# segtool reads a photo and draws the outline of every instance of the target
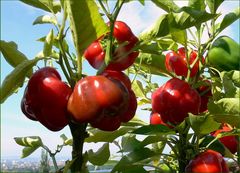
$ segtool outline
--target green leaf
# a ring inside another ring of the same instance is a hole
[[[63,45],[64,50],[67,52],[69,51],[69,47],[67,42],[66,39],[63,39],[62,43]],[[55,37],[54,36],[53,42],[53,46],[54,46],[59,49],[60,49],[59,46],[59,40]],[[45,42],[46,38],[46,36],[45,36],[43,37],[42,37],[38,39],[37,40],[37,41],[44,42]]]
[[[88,153],[88,158],[89,162],[93,164],[93,165],[97,165],[100,166],[106,163],[108,160],[110,156],[109,143],[107,143],[103,144],[103,145],[100,149],[99,148],[97,152],[93,152],[93,150],[89,150]]]
[[[239,98],[223,98],[216,102],[210,101],[208,105],[208,109],[211,115],[214,119],[215,121],[220,122],[225,122],[234,126],[239,127],[240,127],[240,103]]]
[[[216,24],[215,28],[217,33],[220,33],[222,31],[234,22],[240,18],[240,7],[238,7],[238,8],[234,10],[235,11],[229,13],[225,15],[223,19],[220,23]]]
[[[169,34],[170,31],[168,19],[168,15],[166,13],[165,15],[161,15],[157,21],[149,28],[141,33],[139,36],[139,40],[153,40],[155,38],[164,36],[168,34]]]
[[[47,15],[44,15],[37,17],[33,23],[33,25],[40,24],[45,24],[49,23],[52,24],[57,25],[57,21],[54,17]]]
[[[70,145],[71,147],[72,143],[72,139],[68,139],[65,134],[61,134],[63,135],[60,135],[60,137],[63,141],[64,145]]]
[[[11,66],[15,67],[21,63],[25,60],[27,60],[27,58],[23,53],[18,50],[18,47],[16,43],[14,42],[6,42],[2,40],[0,42],[0,50],[3,55],[5,59]]]
[[[130,170],[128,169],[133,169],[135,167],[134,163],[136,163],[140,161],[154,156],[159,155],[159,153],[154,152],[148,148],[141,148],[137,150],[135,150],[124,156],[121,159],[114,167],[111,172],[112,173],[116,172],[116,171],[120,172]]]
[[[144,121],[143,121],[135,116],[133,119],[126,123],[122,123],[122,126],[128,126],[133,127],[146,125],[149,123],[147,123]]]
[[[127,136],[123,136],[121,141],[122,151],[125,152],[132,151],[138,147],[136,146],[140,146],[141,142],[140,141],[136,139],[136,135],[125,135]]]
[[[216,13],[217,10],[220,5],[221,5],[224,0],[206,0],[206,2],[211,12],[212,13]]]
[[[78,158],[74,158],[74,159],[70,161],[68,160],[66,161],[64,166],[63,173],[69,173],[69,169],[70,170],[72,165],[76,160]]]
[[[32,154],[35,150],[39,148],[41,146],[36,146],[34,147],[25,147],[23,148],[21,158],[25,158]]]
[[[137,97],[144,98],[146,98],[146,94],[143,87],[142,83],[138,80],[135,80],[132,85],[132,88]]]
[[[50,0],[19,0],[22,2],[29,5],[43,10],[49,12],[51,12],[51,9],[56,15],[56,13],[61,11],[61,5],[58,1],[54,1],[54,3],[52,0],[48,1]],[[49,3],[50,2],[52,3]]]
[[[136,150],[144,147],[150,144],[152,144],[154,143],[158,145],[158,144],[161,140],[165,141],[167,140],[165,136],[164,135],[148,136],[143,140],[140,143],[140,141],[136,139],[136,135],[130,135],[126,136],[123,136],[122,138],[122,142],[121,146],[122,146],[124,152],[128,152]],[[164,144],[163,146],[165,146]],[[158,151],[160,151],[159,149]],[[162,153],[162,150],[161,151]]]
[[[199,135],[202,134],[210,134],[208,133],[212,132],[216,130],[220,127],[220,123],[215,122],[213,118],[210,116],[196,115],[198,116],[191,114],[189,114],[189,122],[191,126],[195,133]]]
[[[195,10],[204,11],[206,7],[204,0],[189,0],[188,6],[194,8]]]
[[[43,53],[44,57],[49,57],[52,53],[52,48],[54,39],[54,35],[53,30],[52,28],[46,37],[44,44]]]
[[[204,138],[200,139],[199,147],[206,147],[208,146],[208,148],[209,149],[215,150],[216,151],[224,155],[225,151],[225,148],[223,144],[218,140],[215,141],[209,145],[210,146],[207,145],[211,142],[215,139],[215,137],[210,135],[205,136]]]
[[[32,67],[41,59],[34,59],[32,60],[26,60],[24,61],[20,64],[8,75],[6,77],[3,81],[1,86],[0,88],[1,94],[1,98],[0,100],[2,104],[11,94],[12,94],[20,87],[23,85],[25,77],[26,77],[30,70],[32,70]]]
[[[240,71],[232,70],[234,71],[227,71],[229,72],[225,71],[221,72],[221,76],[224,77],[225,76],[230,80],[232,81],[235,86],[240,87]]]
[[[174,32],[171,33],[172,39],[176,42],[181,44],[184,45],[187,43],[187,35],[186,30],[182,30]]]
[[[164,134],[168,134],[173,133],[173,130],[163,125],[146,125],[148,126],[143,126],[131,132],[135,134],[148,135]]]
[[[112,132],[103,131],[96,129],[95,128],[88,131],[90,135],[89,137],[85,139],[85,142],[112,142],[117,138],[124,135],[125,134],[134,129],[133,127],[122,127],[117,130]]]
[[[173,11],[177,11],[179,8],[174,2],[173,0],[151,0],[153,3],[159,7],[167,12]]]
[[[224,94],[226,98],[238,98],[240,97],[239,92],[240,94],[240,75],[239,71],[232,71],[228,72],[225,71],[221,72],[222,84],[223,84]]]
[[[194,9],[190,7],[183,7],[174,13],[164,14],[166,15],[161,15],[157,21],[150,27],[146,30],[141,33],[139,37],[140,40],[151,40],[168,35],[170,33],[189,28],[193,26],[196,26],[207,21],[216,17],[218,15],[214,14],[210,14],[205,11],[199,11]]]
[[[181,30],[192,27],[193,26],[200,25],[200,24],[205,22],[216,17],[218,15],[214,14],[210,14],[205,11],[202,11],[196,10],[190,7],[181,7],[183,8],[179,9],[178,13],[172,13],[172,14],[169,18],[169,23],[171,27],[171,30]]]
[[[167,73],[165,65],[165,57],[162,53],[162,55],[151,54],[145,53],[140,53],[138,57],[135,62],[137,64],[144,70],[147,72],[151,72],[149,73],[159,75],[164,75],[164,77]]]
[[[79,59],[82,56],[83,52],[91,42],[92,42],[104,34],[108,33],[108,28],[100,14],[98,10],[98,8],[96,4],[93,0],[81,1],[83,0],[69,0],[65,2],[67,6],[67,10],[70,21],[70,25],[72,32],[74,43],[77,50],[78,55]]]
[[[30,136],[26,137],[15,137],[14,139],[17,144],[22,146],[29,147],[35,147],[43,145],[41,138],[38,136]]]

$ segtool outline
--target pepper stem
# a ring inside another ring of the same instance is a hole
[[[84,141],[87,136],[87,134],[86,130],[87,124],[85,123],[79,125],[79,124],[70,123],[69,125],[72,135],[73,139],[72,150],[72,160],[73,162],[70,169],[71,169],[71,172],[77,173],[84,172],[85,168],[84,161],[83,151],[83,147]]]

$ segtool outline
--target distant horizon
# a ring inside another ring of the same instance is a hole
[[[58,144],[62,144],[62,141],[60,137],[61,134],[65,134],[68,138],[72,138],[68,125],[62,130],[58,132],[53,132],[48,130],[38,122],[32,121],[26,118],[21,111],[20,104],[24,89],[22,87],[18,92],[7,99],[1,106],[1,160],[5,158],[10,158],[21,159],[21,155],[23,147],[15,143],[14,137],[36,136],[40,136],[45,145],[49,147],[53,152]],[[18,50],[22,52],[31,60],[43,47],[43,43],[35,41],[39,38],[47,34],[52,26],[48,24],[44,25],[39,25],[33,26],[32,22],[39,16],[47,13],[43,11],[26,5],[19,1],[1,1],[1,40],[10,41],[15,41],[18,45]],[[155,6],[152,2],[148,1],[145,2],[145,6],[142,6],[138,1],[132,1],[123,7],[119,15],[118,19],[128,23],[135,35],[137,35],[154,22],[164,11]],[[219,35],[227,35],[231,37],[239,43],[239,19]],[[239,1],[225,1],[219,8],[219,9],[223,15],[231,11],[237,7]],[[1,82],[13,69],[6,61],[4,58],[1,58]],[[69,146],[63,148],[62,152],[56,155],[57,158],[71,158],[71,147]],[[138,109],[136,114],[139,119],[149,122],[149,112]],[[84,146],[85,150],[92,149],[96,151],[101,144],[97,143],[87,143]],[[41,149],[39,149],[25,159],[37,158],[41,158]],[[94,72],[92,68],[86,65],[87,74],[93,74]],[[156,80],[159,85],[163,83],[169,78],[162,78]],[[112,154],[119,149],[117,147],[111,144],[111,154]],[[71,48],[74,47],[70,36],[66,38]],[[178,5],[182,5],[187,2],[176,1]]]

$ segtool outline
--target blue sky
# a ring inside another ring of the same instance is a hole
[[[45,14],[45,12],[26,5],[18,1],[3,0],[1,3],[1,40],[10,41],[15,41],[18,45],[18,49],[26,55],[31,60],[38,52],[42,50],[43,44],[35,40],[47,34],[52,27],[49,25],[39,25],[33,26],[32,23],[38,16]],[[32,136],[37,135],[42,137],[44,143],[54,150],[55,144],[61,143],[59,136],[63,133],[70,137],[69,129],[66,126],[61,132],[53,132],[49,131],[40,124],[26,118],[22,113],[20,109],[20,103],[23,93],[23,89],[20,89],[18,93],[13,95],[1,105],[1,157],[20,156],[22,147],[18,146],[14,141],[13,138],[17,136]],[[165,12],[153,5],[150,1],[146,1],[146,6],[143,6],[139,3],[135,1],[125,5],[121,11],[118,19],[125,21],[132,28],[133,32],[137,35],[155,21],[159,16]],[[233,24],[232,26],[225,30],[222,34],[228,35],[239,42],[239,21]],[[224,14],[230,11],[239,5],[237,1],[228,1],[220,7],[220,11]],[[12,68],[9,66],[1,55],[1,83],[6,75],[11,72]],[[61,156],[70,156],[70,147],[62,151]],[[148,121],[148,115],[144,115],[144,113],[140,112],[141,118]],[[177,1],[177,4],[182,6],[186,4],[186,1]],[[87,144],[87,148],[95,148],[96,144]],[[87,67],[87,71],[91,73],[95,72],[91,68]],[[33,156],[39,157],[40,151],[37,151]],[[67,39],[71,42],[70,35]],[[167,79],[164,79],[159,81],[162,82]]]

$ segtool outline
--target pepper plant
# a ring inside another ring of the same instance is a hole
[[[47,35],[39,39],[43,44],[43,50],[36,55],[34,59],[29,59],[18,50],[15,43],[1,40],[1,52],[6,61],[15,68],[4,80],[1,85],[1,104],[26,82],[27,83],[22,101],[19,105],[27,118],[40,123],[51,131],[58,131],[69,125],[72,137],[61,136],[63,143],[53,152],[44,144],[39,136],[19,137],[14,138],[17,144],[24,146],[22,157],[27,157],[37,149],[41,147],[47,151],[52,159],[56,172],[88,172],[88,162],[96,166],[111,164],[111,172],[231,172],[240,172],[240,111],[239,102],[240,80],[239,74],[240,60],[240,45],[227,36],[219,37],[220,33],[235,21],[239,21],[240,13],[239,8],[229,13],[218,20],[221,15],[218,8],[225,0],[189,0],[187,6],[180,7],[172,0],[165,1],[157,0],[151,0],[155,5],[165,11],[151,27],[147,28],[136,37],[124,21],[118,21],[118,15],[123,5],[128,5],[129,0],[117,0],[110,4],[108,0],[61,0],[57,1],[49,0],[19,0],[24,3],[47,12],[47,15],[39,16],[32,24],[51,24],[52,28]],[[66,146],[72,146],[72,159],[67,161],[64,167],[58,168],[55,156]],[[96,153],[91,150],[84,152],[83,147],[89,142],[105,142]],[[149,122],[144,122],[134,116],[137,109],[148,112]],[[111,157],[109,143],[116,145],[119,149],[120,156],[115,159]],[[84,61],[97,73],[91,77],[85,73]],[[73,39],[74,51],[70,47],[66,35],[70,32]],[[160,86],[156,79],[167,79],[166,83]],[[207,32],[208,41],[203,41],[202,37]],[[61,22],[57,17],[61,12],[62,16]],[[140,4],[145,5],[145,0],[139,0]]]

